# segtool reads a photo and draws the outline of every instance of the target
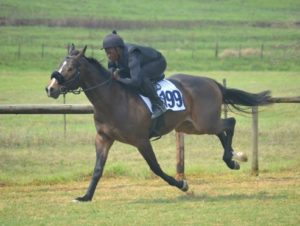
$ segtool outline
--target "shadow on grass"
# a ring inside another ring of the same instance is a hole
[[[233,201],[254,200],[274,200],[285,199],[288,197],[287,196],[280,194],[276,195],[270,194],[266,192],[258,192],[260,193],[252,194],[239,194],[217,195],[212,195],[208,194],[196,195],[193,193],[188,193],[184,195],[182,195],[176,198],[172,198],[146,199],[142,199],[136,200],[131,203],[136,204],[146,204],[144,203],[153,204],[173,203],[184,202],[216,202]]]

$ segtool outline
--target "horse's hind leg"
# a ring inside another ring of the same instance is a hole
[[[180,180],[178,181],[174,178],[164,173],[161,168],[157,161],[155,154],[149,141],[147,140],[141,144],[138,148],[139,151],[148,164],[150,168],[153,172],[164,180],[169,184],[173,186],[175,186],[185,192],[186,191],[188,190],[188,185],[186,181],[184,180]]]
[[[234,134],[234,130],[235,124],[236,122],[234,118],[227,118],[229,119],[224,119],[222,120],[223,126],[223,131],[217,134],[217,135],[221,142],[224,149],[223,161],[225,162],[230,169],[239,169],[240,167],[239,163],[233,160],[232,161],[233,154],[232,141]]]

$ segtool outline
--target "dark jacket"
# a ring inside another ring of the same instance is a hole
[[[142,80],[141,71],[144,66],[152,62],[157,61],[163,58],[162,54],[153,48],[147,47],[131,44],[125,44],[124,50],[122,56],[117,63],[111,62],[108,63],[108,69],[112,71],[118,70],[120,77],[119,81],[123,83],[138,88],[141,84]],[[158,74],[164,73],[159,71]]]

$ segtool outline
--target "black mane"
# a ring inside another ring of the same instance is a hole
[[[90,57],[85,57],[85,58],[88,62],[96,67],[100,74],[105,76],[108,77],[110,76],[107,69],[104,67],[103,66],[99,61],[94,58]]]

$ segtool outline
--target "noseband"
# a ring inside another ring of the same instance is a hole
[[[57,71],[54,71],[51,75],[51,79],[55,78],[60,85],[62,85],[65,81],[64,76],[63,78],[62,74]]]
[[[75,85],[79,82],[80,78],[80,71],[77,67],[77,69],[74,76],[72,76],[72,78],[68,80],[65,80],[64,76],[59,72],[58,71],[54,71],[51,75],[51,79],[55,78],[60,86],[61,84],[62,86],[59,93],[64,94],[65,94],[69,92],[76,93],[77,91],[78,90],[74,90],[67,88],[70,87],[71,87]]]
[[[79,83],[80,79],[80,71],[77,67],[77,69],[74,76],[72,76],[72,78],[68,80],[65,80],[64,76],[59,72],[58,71],[54,71],[51,75],[51,79],[55,78],[60,86],[61,84],[62,86],[59,93],[64,94],[66,94],[70,92],[77,95],[83,92],[89,91],[94,89],[111,83],[112,79],[112,76],[101,83],[100,83],[94,86],[89,87],[85,89],[80,88],[76,89],[69,89],[68,86],[71,87],[76,84]]]

